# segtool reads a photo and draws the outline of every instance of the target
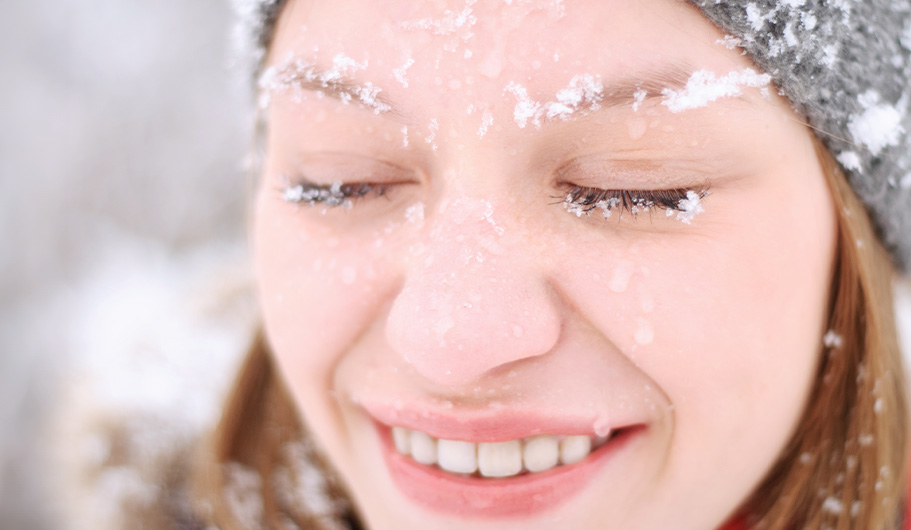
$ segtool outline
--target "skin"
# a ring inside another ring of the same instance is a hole
[[[694,110],[671,113],[658,96],[633,109],[629,104],[519,128],[513,116],[516,98],[504,89],[512,82],[521,84],[535,101],[549,101],[578,74],[599,75],[605,85],[635,81],[672,66],[722,75],[751,66],[746,57],[716,42],[724,36],[692,8],[669,0],[564,2],[562,10],[521,1],[474,4],[470,22],[448,34],[402,26],[400,21],[442,17],[446,8],[461,13],[466,4],[453,1],[424,3],[353,0],[344,2],[292,2],[282,15],[269,61],[276,66],[291,55],[328,69],[338,52],[368,64],[352,76],[355,83],[371,82],[397,110],[383,113],[308,91],[278,90],[267,109],[268,133],[265,163],[255,207],[255,262],[266,331],[280,371],[308,427],[350,488],[363,519],[372,529],[597,528],[703,530],[720,526],[752,494],[796,430],[817,366],[835,246],[835,210],[807,130],[782,98],[753,89]],[[647,427],[634,443],[569,500],[533,516],[498,519],[439,513],[414,503],[394,486],[384,463],[376,430],[363,405],[394,403],[453,415],[523,410],[613,425],[622,417]],[[576,217],[559,204],[571,184],[616,190],[710,189],[690,225],[660,211]],[[282,200],[283,176],[292,180],[302,175],[319,184],[368,180],[389,184],[387,197],[361,197],[350,209],[292,204]],[[411,58],[406,87],[393,74]],[[494,120],[484,135],[479,134],[485,110]]]

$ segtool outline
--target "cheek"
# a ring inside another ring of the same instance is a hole
[[[797,207],[793,216],[784,211],[770,219],[744,221],[708,235],[695,226],[693,233],[651,243],[643,242],[617,250],[604,245],[589,245],[596,250],[577,250],[580,266],[556,273],[567,295],[576,301],[580,314],[664,393],[673,408],[675,425],[672,451],[678,456],[672,470],[691,483],[702,469],[718,469],[718,462],[728,463],[735,481],[759,480],[766,464],[773,461],[787,442],[805,405],[818,361],[825,321],[835,230],[829,202],[823,195],[813,207]],[[750,462],[744,462],[743,453],[752,455]]]
[[[342,354],[364,331],[389,286],[390,264],[384,256],[390,254],[386,247],[387,238],[382,233],[370,239],[369,244],[358,244],[311,220],[314,211],[296,211],[294,206],[283,204],[269,197],[261,197],[257,203],[255,226],[255,264],[264,323],[276,360],[299,404],[307,404],[313,401],[303,397],[305,393],[322,392],[321,397],[330,389],[332,371]]]

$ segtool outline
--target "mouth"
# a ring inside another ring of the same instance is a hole
[[[395,449],[399,454],[410,458],[416,463],[427,466],[435,466],[442,471],[460,476],[468,476],[491,479],[497,479],[544,472],[556,467],[576,464],[584,460],[613,438],[613,433],[606,436],[566,435],[553,435],[545,434],[500,442],[488,442],[476,443],[468,441],[438,439],[426,433],[401,427],[391,427],[391,433]]]
[[[539,434],[500,441],[477,442],[439,438],[411,428],[389,426],[375,422],[390,475],[400,492],[419,505],[444,515],[481,519],[531,516],[558,507],[584,489],[597,474],[647,431],[646,424],[637,424],[612,430],[607,436],[575,434]]]

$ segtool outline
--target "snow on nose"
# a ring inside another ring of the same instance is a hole
[[[513,239],[504,236],[504,228],[493,221],[493,209],[488,202],[477,199],[462,199],[448,209],[429,235],[423,254],[413,260],[406,271],[404,284],[393,305],[388,319],[386,333],[390,345],[422,375],[437,384],[456,385],[468,383],[488,372],[506,364],[547,353],[557,342],[560,330],[560,320],[552,293],[531,252],[506,242]]]

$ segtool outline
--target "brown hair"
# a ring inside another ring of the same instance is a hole
[[[816,140],[817,153],[838,211],[838,245],[830,300],[829,337],[821,351],[817,378],[799,427],[777,463],[743,508],[750,526],[778,530],[810,528],[896,530],[905,512],[908,429],[905,377],[894,321],[891,285],[893,270],[888,253],[882,248],[866,212],[829,152]],[[196,479],[200,515],[224,530],[248,528],[287,528],[288,521],[303,529],[358,527],[344,487],[310,442],[289,395],[275,369],[263,335],[257,335],[226,404],[223,417],[200,456]]]
[[[747,507],[761,529],[816,528],[880,530],[895,529],[902,523],[907,492],[908,413],[904,370],[895,328],[892,289],[893,270],[889,255],[880,244],[866,211],[832,156],[814,136],[816,150],[837,209],[838,243],[830,302],[829,337],[824,346],[812,394],[797,433]]]

